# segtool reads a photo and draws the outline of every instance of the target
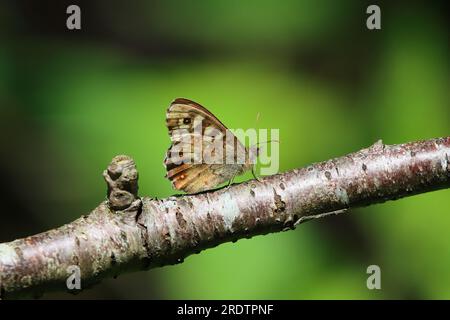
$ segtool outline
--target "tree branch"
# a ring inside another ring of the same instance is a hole
[[[369,148],[338,158],[264,178],[260,181],[253,180],[216,190],[193,195],[174,196],[161,200],[137,196],[137,171],[133,160],[126,156],[115,157],[104,174],[108,187],[108,200],[102,203],[88,215],[62,227],[29,237],[0,245],[0,298],[8,298],[30,294],[37,295],[49,289],[65,290],[69,266],[80,266],[83,289],[104,278],[135,270],[142,270],[182,262],[185,257],[222,243],[263,234],[293,229],[302,222],[332,214],[344,212],[349,208],[373,204],[416,194],[450,187],[450,137],[424,141],[388,146],[379,141]]]

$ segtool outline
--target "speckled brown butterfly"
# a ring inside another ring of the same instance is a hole
[[[189,193],[195,193],[211,189],[227,181],[231,182],[235,176],[240,175],[254,167],[255,158],[259,151],[257,145],[247,148],[228,130],[224,124],[205,108],[196,102],[183,98],[177,98],[170,105],[166,114],[166,123],[172,143],[168,151],[164,162],[167,172],[166,177],[171,181],[174,188]],[[208,163],[203,158],[207,151],[220,160]]]

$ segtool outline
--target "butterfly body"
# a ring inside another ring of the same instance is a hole
[[[171,181],[174,188],[189,193],[195,193],[211,189],[225,182],[230,181],[236,176],[240,175],[254,167],[250,155],[250,150],[244,147],[238,139],[210,112],[196,102],[183,98],[177,98],[170,105],[166,114],[166,122],[172,143],[168,151],[164,162],[167,172],[166,177]],[[211,155],[212,162],[205,161],[205,154]]]

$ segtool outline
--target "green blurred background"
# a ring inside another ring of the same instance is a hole
[[[231,128],[254,128],[257,112],[261,114],[258,128],[280,128],[280,172],[345,154],[366,147],[381,138],[389,144],[450,135],[449,81],[449,32],[444,2],[370,2],[381,5],[382,30],[370,31],[365,27],[368,2],[323,0],[251,1],[37,1],[25,1],[1,1],[0,6],[0,130],[2,176],[0,220],[0,242],[9,241],[68,223],[91,210],[105,198],[106,188],[101,173],[114,155],[129,154],[136,160],[140,174],[140,195],[165,197],[175,193],[164,176],[163,158],[169,143],[165,121],[165,110],[174,97],[186,97],[202,103]],[[108,280],[76,296],[60,293],[46,294],[46,298],[144,298],[327,299],[450,298],[450,189],[356,210],[352,213],[305,224],[293,231],[262,236],[223,245],[188,258],[182,264],[122,276]],[[66,30],[66,6],[77,3],[82,9],[82,31]],[[366,267],[372,264],[380,265],[382,273],[382,290],[369,291],[366,287]],[[236,180],[250,179],[250,174]]]

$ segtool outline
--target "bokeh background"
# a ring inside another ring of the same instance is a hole
[[[1,144],[0,241],[4,242],[47,230],[69,222],[88,212],[105,198],[106,188],[101,173],[115,154],[129,154],[136,160],[140,174],[140,195],[165,197],[175,193],[164,176],[163,158],[169,143],[165,121],[165,110],[174,97],[186,97],[202,103],[231,128],[254,128],[257,113],[261,114],[258,128],[280,128],[280,170],[284,171],[345,154],[366,147],[381,138],[389,144],[450,135],[449,79],[449,31],[444,2],[392,1],[379,2],[319,0],[255,1],[69,1],[0,1],[0,140]],[[188,258],[182,264],[120,276],[75,296],[64,293],[46,294],[44,298],[211,299],[341,299],[450,298],[450,189],[355,210],[350,214],[308,223],[293,231],[262,236],[223,245]],[[369,31],[366,27],[366,6],[376,3],[382,7],[382,31]],[[82,9],[82,31],[66,30],[66,6],[77,3]],[[366,287],[366,267],[372,264],[380,265],[382,272],[382,290],[369,291]],[[250,174],[236,180],[250,179]]]

